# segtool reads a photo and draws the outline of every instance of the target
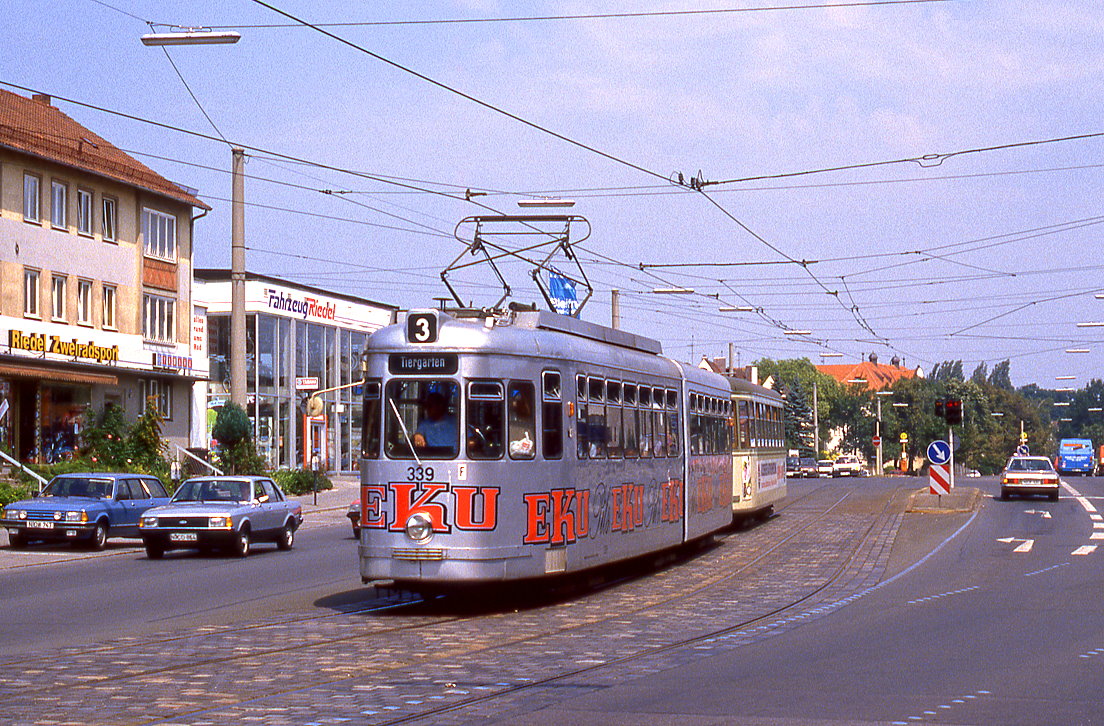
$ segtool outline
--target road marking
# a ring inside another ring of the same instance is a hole
[[[1005,543],[1020,542],[1020,544],[1012,550],[1015,553],[1026,553],[1031,551],[1033,546],[1034,540],[1011,537],[1006,537],[1004,538],[998,538],[997,541]]]
[[[1090,540],[1104,540],[1104,532],[1095,532],[1090,535]]]
[[[1097,545],[1086,545],[1078,548],[1071,553],[1073,555],[1087,555],[1093,553],[1097,549]]]
[[[1041,569],[1033,572],[1025,573],[1024,577],[1028,577],[1044,573],[1052,570],[1070,565],[1072,563],[1064,562]]]
[[[1028,514],[1032,514],[1041,515],[1043,519],[1051,519],[1052,517],[1051,512],[1044,510],[1037,510],[1033,509],[1031,510],[1027,510],[1023,513]]]
[[[930,596],[909,601],[905,603],[910,605],[922,603],[938,599],[949,596],[963,593],[979,589],[981,586],[972,586],[970,587]]]

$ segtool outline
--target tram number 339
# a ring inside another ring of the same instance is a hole
[[[407,480],[414,482],[433,482],[434,470],[432,467],[413,466],[408,468],[407,473]]]
[[[407,320],[407,340],[412,343],[433,343],[437,341],[438,335],[438,321],[435,315],[431,314],[410,314]]]

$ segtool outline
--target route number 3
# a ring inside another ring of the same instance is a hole
[[[433,343],[437,341],[438,333],[437,317],[433,314],[421,313],[416,313],[408,316],[407,321],[407,338],[409,343]]]

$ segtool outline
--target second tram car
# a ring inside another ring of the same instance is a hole
[[[734,422],[733,461],[734,479],[732,507],[735,519],[765,518],[770,515],[775,504],[784,499],[787,493],[786,470],[786,448],[784,428],[784,401],[778,392],[740,379],[730,378],[734,408]]]
[[[363,581],[388,580],[421,589],[453,584],[515,581],[580,571],[672,547],[708,535],[731,523],[734,474],[732,448],[733,387],[724,377],[664,358],[658,341],[541,310],[508,312],[415,310],[396,314],[396,323],[373,333],[366,345],[362,456],[360,572]]]

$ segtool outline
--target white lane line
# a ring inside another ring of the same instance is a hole
[[[1078,548],[1071,553],[1071,554],[1076,556],[1081,555],[1087,555],[1093,553],[1097,549],[1097,545],[1086,545]]]
[[[946,597],[971,591],[980,589],[980,586],[972,586],[970,587],[917,599],[905,602],[905,604],[919,604]]]
[[[1064,562],[1031,572],[1025,573],[1024,577],[1028,577],[1040,574],[1059,568],[1072,564],[1068,562]]]

